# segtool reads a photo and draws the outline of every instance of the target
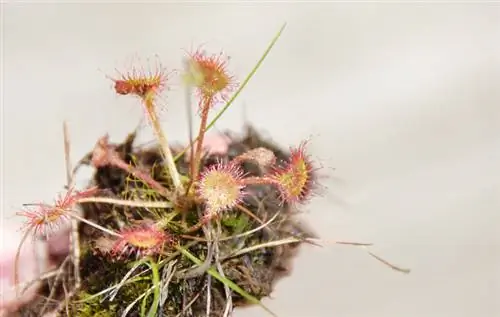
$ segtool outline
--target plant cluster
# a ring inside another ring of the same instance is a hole
[[[214,156],[207,147],[207,132],[235,99],[267,55],[281,33],[282,28],[249,76],[240,85],[229,72],[227,59],[224,54],[210,54],[200,49],[187,55],[182,77],[187,90],[195,92],[200,123],[196,139],[183,149],[176,149],[170,145],[161,124],[157,100],[169,84],[169,75],[161,65],[153,72],[134,70],[113,79],[116,94],[137,97],[144,109],[145,115],[157,138],[157,145],[147,150],[133,146],[136,130],[121,144],[112,144],[107,135],[99,139],[92,150],[79,164],[88,164],[96,169],[89,188],[79,191],[74,188],[73,179],[77,169],[68,168],[67,192],[51,204],[41,203],[30,206],[19,214],[26,217],[26,236],[50,238],[57,228],[71,227],[71,253],[60,264],[54,275],[47,279],[45,298],[28,308],[38,316],[48,310],[56,310],[60,316],[227,316],[237,306],[251,303],[260,305],[272,314],[259,300],[271,293],[274,282],[287,270],[287,260],[300,243],[313,241],[312,234],[293,220],[299,206],[305,203],[316,192],[317,168],[308,154],[306,140],[287,152],[257,136],[255,131],[249,132],[244,140],[229,140],[220,154]],[[209,115],[221,104],[225,104],[210,123]],[[66,152],[69,157],[69,142],[66,138]]]

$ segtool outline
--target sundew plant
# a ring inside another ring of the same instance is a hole
[[[230,316],[235,307],[257,304],[270,315],[276,314],[261,303],[261,299],[270,295],[277,280],[290,273],[290,260],[302,243],[322,245],[322,241],[295,220],[296,216],[318,192],[320,166],[308,152],[308,139],[284,149],[260,136],[253,128],[247,126],[247,133],[241,137],[224,135],[214,136],[207,133],[235,100],[261,65],[284,30],[283,25],[249,75],[241,82],[233,75],[226,55],[219,52],[210,53],[200,48],[185,55],[185,68],[179,72],[183,85],[193,96],[195,113],[201,117],[195,138],[182,148],[172,146],[163,128],[159,112],[158,100],[167,91],[172,74],[160,63],[152,72],[135,69],[107,78],[113,82],[114,93],[135,99],[144,110],[144,118],[156,136],[155,144],[149,147],[134,145],[137,131],[133,131],[121,144],[112,143],[108,134],[99,138],[87,155],[71,168],[68,127],[64,125],[65,144],[68,175],[65,191],[52,202],[31,204],[18,214],[26,219],[25,238],[46,239],[62,228],[70,228],[71,253],[59,260],[57,269],[44,276],[39,298],[23,308],[22,316],[40,316],[51,311],[56,316],[88,317],[93,316]],[[94,174],[86,188],[77,191],[74,184],[75,173],[81,165],[93,166]],[[350,242],[334,242],[365,248],[369,254],[394,269],[405,272],[370,252],[367,244]]]

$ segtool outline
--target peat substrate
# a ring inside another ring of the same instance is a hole
[[[296,254],[301,241],[270,247],[263,247],[238,255],[238,251],[269,242],[292,237],[313,237],[312,233],[295,216],[301,212],[294,206],[283,202],[277,189],[269,185],[250,185],[241,206],[252,213],[246,213],[238,208],[225,212],[216,220],[188,234],[178,225],[183,221],[190,227],[198,222],[201,209],[195,204],[188,206],[188,212],[181,215],[174,215],[171,210],[124,206],[106,203],[83,203],[79,206],[85,218],[103,227],[116,231],[125,225],[146,223],[156,220],[158,214],[169,213],[173,215],[168,231],[178,244],[202,261],[209,259],[210,266],[223,272],[225,277],[259,300],[270,295],[277,281],[290,273],[292,259]],[[74,265],[69,257],[58,259],[63,273],[45,280],[38,299],[23,310],[22,316],[39,316],[43,313],[59,308],[58,316],[84,317],[93,316],[122,316],[129,305],[136,301],[126,316],[143,316],[153,301],[153,294],[137,299],[152,286],[151,271],[146,263],[139,265],[120,288],[105,292],[99,296],[92,296],[122,282],[129,271],[140,260],[135,253],[124,253],[121,257],[110,256],[110,246],[112,242],[108,234],[85,223],[79,223],[80,250],[80,268],[81,284],[79,289],[74,288]],[[165,249],[158,261],[159,273],[163,287],[157,316],[206,316],[208,300],[210,303],[210,316],[223,316],[229,299],[234,308],[251,304],[236,292],[230,290],[221,282],[207,273],[207,265],[198,266],[174,249]],[[104,166],[95,169],[89,188],[96,185],[100,190],[98,196],[125,199],[133,199],[161,201],[166,199],[120,168]],[[124,161],[147,172],[158,182],[169,188],[171,186],[158,146],[142,147],[134,145],[135,133],[131,133],[122,144],[115,144],[116,150]],[[202,162],[203,168],[221,162],[227,162],[249,150],[261,147],[271,150],[279,161],[286,161],[290,155],[288,151],[265,139],[253,127],[247,127],[246,132],[239,136],[227,133],[231,141],[227,155],[207,155]],[[261,167],[251,162],[243,162],[241,166],[248,176],[262,176],[263,171]],[[176,162],[179,173],[189,175],[189,164],[183,155]],[[218,237],[217,241],[207,244],[207,237]],[[85,165],[91,159],[90,154],[80,162]],[[172,149],[175,156],[180,150]],[[250,234],[243,233],[259,228]]]

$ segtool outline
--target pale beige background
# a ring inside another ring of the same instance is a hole
[[[461,317],[500,316],[500,108],[500,6],[492,4],[398,4],[244,3],[229,5],[211,3],[156,5],[137,4],[79,5],[24,4],[4,6],[2,123],[3,135],[2,208],[6,219],[24,202],[51,198],[65,182],[62,148],[61,120],[69,119],[75,160],[85,153],[102,133],[109,132],[113,140],[121,140],[136,124],[140,110],[131,99],[115,97],[105,76],[136,52],[143,58],[158,53],[169,68],[180,68],[181,49],[207,42],[207,48],[223,49],[232,56],[232,68],[240,79],[248,72],[283,21],[289,22],[285,33],[244,94],[217,127],[239,130],[244,118],[243,105],[248,119],[284,145],[293,144],[312,135],[311,154],[335,170],[325,182],[329,192],[309,205],[307,219],[323,238],[375,242],[377,253],[414,271],[406,276],[386,268],[359,249],[348,247],[305,248],[296,262],[294,275],[278,284],[273,300],[264,301],[280,316],[386,317],[391,316]],[[171,138],[182,142],[187,136],[182,92],[174,89],[168,97],[169,108],[164,118]],[[242,311],[236,316],[265,316],[259,308]],[[151,135],[146,130],[141,138],[146,139]]]

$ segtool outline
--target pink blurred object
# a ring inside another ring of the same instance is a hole
[[[209,134],[205,135],[203,142],[203,147],[204,154],[213,155],[217,155],[217,154],[221,155],[226,154],[232,141],[227,135],[220,133],[216,134]],[[190,161],[191,149],[188,149],[185,154],[185,160],[186,162]],[[196,148],[197,141],[195,142],[192,148]]]
[[[19,259],[19,265],[18,274],[20,296],[17,296],[16,292],[14,272],[16,254],[24,234],[16,223],[9,223],[4,220],[0,223],[0,309],[0,316],[7,316],[7,313],[15,311],[34,298],[41,283],[36,282],[31,285],[23,292],[24,288],[31,282],[35,280],[49,268],[49,261],[47,244],[42,241],[33,240],[33,237],[28,237],[23,243]]]
[[[53,234],[48,240],[48,251],[51,256],[58,256],[56,257],[68,255],[70,251],[70,234],[71,232],[70,227],[67,227]]]

